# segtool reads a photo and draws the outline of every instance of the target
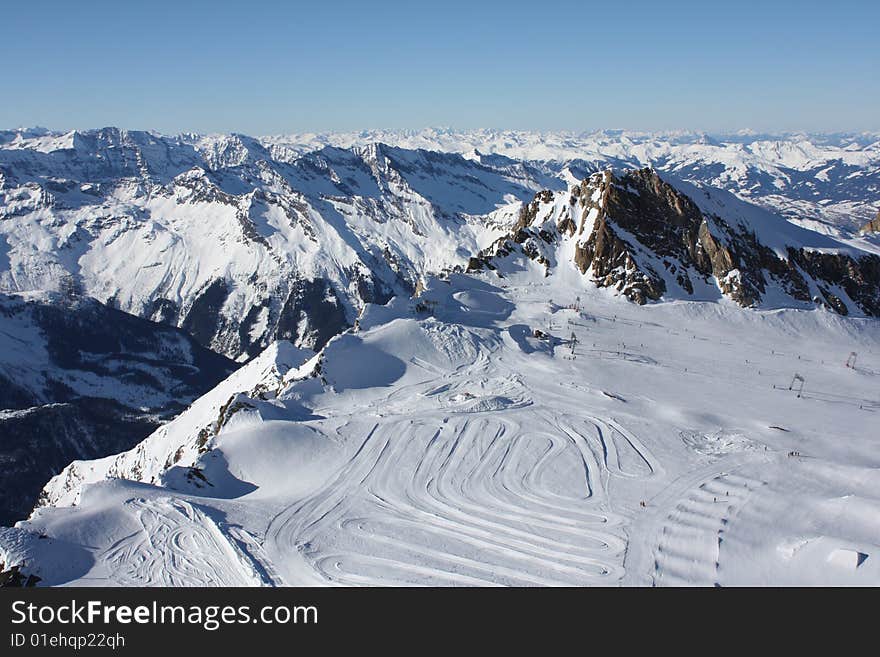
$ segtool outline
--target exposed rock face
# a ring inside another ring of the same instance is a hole
[[[640,305],[667,296],[689,298],[714,289],[745,307],[761,304],[771,286],[790,298],[795,305],[821,304],[841,314],[856,313],[880,316],[880,257],[871,253],[828,252],[795,243],[772,247],[762,242],[755,227],[740,218],[723,216],[702,209],[694,200],[661,178],[653,169],[647,168],[616,174],[610,171],[595,174],[572,188],[567,197],[547,191],[538,194],[532,202],[523,205],[512,232],[469,260],[468,269],[497,268],[501,259],[517,252],[552,270],[563,242],[574,239],[572,263],[598,287],[612,288]],[[780,218],[771,216],[772,222],[785,222]]]
[[[872,220],[863,225],[860,230],[861,234],[876,233],[880,233],[880,211],[878,211],[877,216]]]
[[[75,459],[93,459],[130,448],[230,374],[237,366],[231,361],[204,348],[183,331],[141,319],[83,297],[66,297],[58,294],[33,296],[0,295],[0,524],[10,524],[26,516],[44,483]]]
[[[324,346],[328,340],[350,325],[347,321],[343,305],[329,281],[321,279],[311,281],[302,280],[295,283],[284,305],[276,330],[276,339],[310,345],[317,349]],[[364,290],[364,294],[372,299],[373,292]]]
[[[830,286],[835,286],[844,291],[849,298],[855,302],[865,315],[880,316],[880,257],[869,255],[856,258],[843,254],[826,253],[801,249],[797,250],[790,249],[789,253],[791,261],[816,280],[827,302],[840,314],[848,314],[847,305],[837,296],[826,290]]]
[[[0,561],[0,588],[27,588],[34,587],[42,578],[32,574],[22,573],[19,565],[13,565],[6,569],[4,564]]]

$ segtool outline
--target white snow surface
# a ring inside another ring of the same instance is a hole
[[[543,269],[526,260],[516,272],[429,279],[422,296],[366,307],[357,327],[333,339],[318,355],[278,342],[132,451],[97,461],[74,463],[46,486],[43,505],[26,521],[0,531],[0,562],[17,563],[55,585],[613,585],[880,584],[880,322],[836,315],[820,309],[744,310],[731,304],[682,301],[636,307],[586,284],[571,266],[545,278]],[[795,371],[807,381],[801,396],[788,389]],[[859,353],[855,369],[843,366],[851,350]],[[534,338],[535,328],[551,338]]]

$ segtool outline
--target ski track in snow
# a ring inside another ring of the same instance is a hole
[[[752,494],[767,483],[750,477],[730,472],[722,472],[688,491],[687,495],[679,500],[672,511],[665,519],[659,543],[656,548],[653,577],[654,585],[720,586],[719,573],[726,530],[731,521],[750,500]]]
[[[846,326],[865,331],[859,352],[871,368],[878,367],[868,322],[850,323],[823,315],[722,314],[745,325],[776,322],[744,345],[731,341],[731,329],[748,338],[749,331],[698,315],[703,307],[681,306],[695,317],[687,327],[667,308],[621,309],[621,315],[592,313],[599,319],[580,334],[584,348],[562,358],[525,332],[521,342],[510,338],[509,326],[547,326],[547,301],[558,291],[531,284],[515,290],[519,316],[468,323],[442,319],[396,321],[363,330],[364,358],[355,350],[328,351],[322,366],[331,386],[309,379],[291,384],[272,404],[258,395],[230,421],[199,462],[211,487],[175,488],[176,478],[152,487],[122,482],[88,489],[80,510],[109,510],[106,528],[96,527],[87,542],[52,519],[65,517],[61,508],[45,516],[50,536],[83,542],[95,558],[91,571],[59,575],[58,583],[101,581],[125,585],[508,585],[519,586],[876,583],[880,464],[871,435],[871,408],[798,397],[783,388],[794,369],[807,375],[808,391],[831,390],[850,401],[869,397],[874,369],[852,370],[805,356],[850,351]],[[390,354],[412,365],[391,382],[375,353]],[[176,430],[182,436],[193,435],[217,414],[199,411],[195,421]],[[266,363],[257,362],[241,375],[261,391]],[[622,312],[651,313],[658,322],[629,320]],[[297,410],[290,420],[278,421],[288,399]],[[802,355],[789,339],[815,340]],[[632,358],[614,358],[625,343]],[[827,336],[843,342],[827,347]]]
[[[134,499],[126,504],[142,524],[142,529],[118,541],[102,554],[102,559],[113,574],[114,581],[122,586],[173,586],[192,585],[193,581],[205,586],[253,586],[267,583],[259,575],[254,563],[246,555],[206,514],[190,503],[179,499]]]
[[[603,491],[596,486],[602,472],[613,462],[612,474],[631,477],[652,472],[652,464],[643,459],[646,472],[624,472],[618,464],[615,445],[595,423],[596,440],[579,433],[522,431],[514,420],[485,417],[444,422],[400,421],[374,426],[354,456],[330,483],[304,503],[288,509],[273,521],[267,532],[267,552],[281,555],[296,551],[323,581],[341,584],[400,584],[455,585],[472,584],[551,585],[613,583],[622,576],[622,556],[625,546],[620,517],[607,510]],[[549,468],[568,473],[563,487],[549,488],[545,475]],[[617,425],[629,449],[642,453]],[[593,450],[615,455],[598,461]],[[584,424],[598,421],[592,418],[579,420]]]
[[[646,507],[633,518],[629,530],[630,540],[625,558],[625,575],[622,581],[623,585],[647,585],[651,586],[684,585],[717,586],[721,557],[720,550],[731,519],[738,514],[749,500],[752,491],[758,487],[753,479],[737,474],[744,467],[773,460],[774,456],[763,453],[741,453],[729,455],[682,474],[668,483],[655,495],[646,501]]]

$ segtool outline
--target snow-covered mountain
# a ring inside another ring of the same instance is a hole
[[[45,482],[75,459],[94,458],[132,447],[236,369],[233,362],[205,348],[179,329],[159,325],[105,306],[90,298],[65,296],[55,293],[30,293],[23,296],[0,294],[0,493],[0,522],[9,523],[27,516]]]
[[[162,135],[107,129],[83,132],[15,131],[0,132],[0,292],[10,293],[6,334],[34,348],[0,355],[11,408],[40,407],[34,451],[58,434],[52,396],[59,380],[92,413],[91,390],[110,408],[170,416],[221,379],[195,373],[197,343],[246,364],[134,447],[96,443],[90,453],[59,450],[60,459],[78,458],[48,483],[30,520],[0,531],[0,561],[52,583],[179,584],[420,583],[440,584],[739,583],[877,583],[876,504],[873,382],[879,370],[880,238],[870,223],[877,211],[878,141],[875,135],[803,136],[596,133],[585,135],[437,131],[274,137]],[[131,326],[150,337],[132,347],[95,349],[44,328],[23,309],[36,301],[77,327],[99,325],[113,335],[93,341],[114,345]],[[167,360],[183,362],[204,387],[196,393]],[[3,411],[2,422],[18,422],[32,410]],[[88,442],[89,431],[76,430],[65,442]]]
[[[0,531],[0,560],[47,584],[184,585],[342,585],[877,584],[880,580],[876,426],[880,325],[875,319],[844,317],[822,308],[744,311],[735,305],[687,301],[641,306],[622,302],[601,289],[572,287],[581,275],[574,265],[545,277],[543,265],[521,256],[519,268],[427,280],[420,296],[367,307],[357,326],[331,339],[317,355],[279,341],[131,451],[96,461],[74,463],[49,483],[31,519]],[[844,366],[849,351],[859,352],[854,368]],[[791,387],[794,371],[805,381],[803,390]]]
[[[468,270],[518,267],[517,260],[522,254],[543,265],[548,276],[555,272],[561,260],[576,267],[595,286],[613,289],[637,303],[677,298],[716,300],[725,296],[746,307],[812,307],[819,303],[841,314],[880,316],[880,241],[863,237],[841,238],[805,229],[761,208],[740,200],[733,194],[698,183],[666,182],[652,168],[615,173],[607,169],[562,192],[543,191],[529,204],[514,204],[495,213],[494,221],[513,226],[510,232],[469,260]]]
[[[830,134],[762,134],[746,130],[725,135],[683,131],[655,133],[623,130],[604,130],[586,133],[497,130],[474,130],[428,129],[417,131],[365,131],[353,133],[305,134],[264,138],[265,142],[300,153],[327,145],[350,147],[376,141],[402,147],[460,153],[473,158],[478,154],[496,154],[522,161],[553,163],[581,171],[579,176],[605,167],[630,168],[651,167],[674,176],[730,191],[745,199],[778,212],[795,221],[830,230],[842,225],[851,230],[874,217],[880,204],[880,133]]]
[[[354,321],[364,303],[414,291],[423,276],[454,269],[511,229],[497,209],[530,200],[542,189],[561,193],[609,165],[620,171],[650,163],[667,179],[725,189],[736,196],[781,213],[790,222],[829,237],[829,243],[859,241],[858,230],[877,214],[880,144],[875,135],[769,137],[750,134],[711,138],[704,135],[606,132],[577,135],[481,131],[384,132],[257,139],[240,135],[171,137],[109,128],[87,132],[9,131],[0,133],[0,291],[16,292],[71,287],[132,314],[184,328],[201,343],[232,358],[251,358],[276,339],[288,339],[302,347],[319,347]]]
[[[484,217],[498,206],[517,199],[526,200],[543,187],[562,188],[564,183],[539,167],[494,157],[486,164],[454,154],[411,151],[375,144],[348,149],[329,147],[300,156],[244,136],[214,138],[157,136],[147,133],[106,129],[81,134],[6,133],[0,140],[0,289],[13,292],[59,288],[63,283],[127,312],[184,328],[201,343],[236,359],[255,355],[276,339],[288,339],[307,347],[319,346],[353,322],[365,301],[385,301],[393,295],[412,292],[421,276],[463,263],[498,232]]]
[[[201,343],[236,359],[252,358],[275,339],[287,339],[302,347],[319,347],[354,321],[364,303],[414,291],[423,276],[455,269],[511,228],[496,211],[514,202],[529,202],[538,191],[562,192],[610,164],[620,171],[649,162],[670,179],[723,188],[740,197],[783,212],[789,221],[842,243],[859,239],[857,229],[876,213],[880,143],[870,135],[811,138],[807,136],[709,138],[704,135],[652,135],[620,132],[571,135],[494,132],[373,133],[258,139],[242,136],[165,136],[111,129],[60,134],[40,130],[0,132],[0,290],[14,292],[71,287],[132,314],[184,328]],[[377,143],[375,139],[448,151],[416,150]]]

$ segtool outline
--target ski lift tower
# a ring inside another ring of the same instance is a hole
[[[805,382],[805,380],[799,373],[795,373],[789,388],[789,390],[794,390],[796,383],[800,384],[797,390],[797,397],[801,398]]]

